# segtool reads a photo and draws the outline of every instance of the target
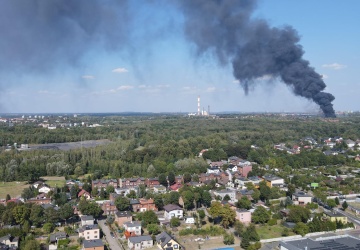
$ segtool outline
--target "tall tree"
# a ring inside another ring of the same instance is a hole
[[[119,211],[128,211],[130,208],[130,201],[129,199],[125,197],[120,196],[116,198],[115,203],[116,206]]]

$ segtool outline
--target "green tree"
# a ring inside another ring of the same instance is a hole
[[[5,198],[6,202],[12,199],[11,198],[11,197],[8,193],[6,196],[6,200]]]
[[[236,212],[232,209],[230,207],[227,203],[225,206],[224,205],[220,211],[221,223],[221,225],[225,228],[227,228],[235,222],[236,214]]]
[[[47,234],[51,233],[54,229],[55,228],[53,223],[45,223],[43,226],[43,231]]]
[[[191,180],[192,178],[190,173],[186,172],[186,174],[185,172],[183,176],[184,182],[184,183],[188,183],[192,181]]]
[[[161,174],[160,174],[158,178],[159,178],[159,183],[164,186],[167,187],[168,185],[167,178],[165,174],[163,173]]]
[[[106,188],[106,192],[107,196],[110,194],[115,192],[115,190],[114,186],[110,185],[109,184]]]
[[[176,227],[180,226],[181,223],[179,218],[175,217],[172,217],[170,220],[170,226],[172,227]]]
[[[348,208],[348,202],[347,204],[346,200],[342,203],[342,207],[344,211]]]
[[[237,236],[241,236],[243,233],[245,228],[244,224],[237,220],[236,219],[234,226],[235,233]]]
[[[338,205],[340,204],[339,198],[337,196],[335,199],[335,204]]]
[[[260,206],[258,206],[255,210],[252,215],[252,221],[257,224],[259,224],[257,223],[263,224],[268,222],[270,218],[270,216],[264,207]]]
[[[194,208],[194,194],[191,190],[187,190],[187,191],[182,192],[182,196],[184,204],[184,208],[188,210]]]
[[[116,206],[119,211],[128,211],[130,208],[130,201],[129,199],[125,197],[120,196],[116,198],[115,203]]]
[[[202,202],[205,207],[210,207],[212,199],[211,195],[209,191],[204,191],[202,195]]]
[[[260,199],[264,201],[269,199],[271,195],[271,188],[267,186],[265,181],[261,181],[263,182],[260,182],[259,187],[260,195]]]
[[[299,206],[292,206],[290,209],[288,217],[288,221],[290,221],[296,223],[300,222],[307,223],[308,219],[309,220],[311,212],[310,211],[308,208]]]
[[[209,212],[210,214],[214,219],[220,216],[221,214],[221,212],[222,206],[220,202],[217,201],[212,203],[211,204]]]
[[[175,182],[175,174],[173,172],[169,172],[168,177],[168,179],[169,185],[173,185]]]
[[[327,205],[332,208],[336,207],[336,205],[337,205],[335,200],[334,199],[330,199],[328,200],[327,201]]]
[[[147,225],[152,224],[158,224],[159,222],[158,218],[154,211],[150,210],[142,213],[138,214],[140,219],[142,223],[142,226],[147,227]]]
[[[79,203],[78,208],[83,215],[91,215],[96,218],[99,218],[103,213],[103,211],[99,205],[92,201],[81,200]]]
[[[156,235],[160,233],[161,231],[159,225],[155,224],[149,224],[147,225],[147,229],[149,233],[149,234],[154,235]]]
[[[33,206],[32,204],[30,215],[30,220],[34,226],[39,227],[44,221],[44,210],[40,205],[34,204]]]
[[[246,196],[242,196],[241,199],[239,199],[236,203],[236,207],[239,208],[243,209],[247,209],[247,210],[251,208],[251,202]]]
[[[255,241],[260,241],[260,237],[257,232],[255,227],[254,224],[250,224],[246,229],[245,234],[248,235],[250,241],[257,242]]]
[[[23,205],[19,205],[15,207],[14,207],[12,211],[13,212],[13,216],[16,222],[17,223],[23,225],[26,220],[28,220],[28,219],[30,215],[30,210],[27,206]]]
[[[70,218],[74,215],[74,211],[71,204],[68,203],[66,204],[61,207],[59,211],[59,215],[61,219],[66,220]]]
[[[230,245],[234,244],[234,235],[230,233],[225,233],[223,236],[223,243],[226,245]]]
[[[300,222],[296,223],[296,224],[293,230],[294,230],[294,232],[301,235],[302,236],[303,236],[309,232],[309,228],[306,224],[302,222]]]
[[[26,250],[37,250],[42,248],[40,248],[40,244],[37,240],[33,239],[31,240],[27,240],[25,243],[25,245],[23,249]]]

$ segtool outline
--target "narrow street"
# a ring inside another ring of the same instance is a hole
[[[114,239],[112,236],[111,236],[109,227],[106,225],[105,224],[105,220],[98,220],[98,223],[102,230],[106,239],[109,244],[111,250],[116,250],[121,249],[119,250],[124,250],[124,249],[120,243],[118,241],[116,235]]]

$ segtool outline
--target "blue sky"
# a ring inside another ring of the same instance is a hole
[[[123,49],[120,40],[116,49],[110,48],[100,42],[85,44],[82,53],[74,63],[67,61],[56,62],[56,56],[48,63],[53,65],[50,70],[33,70],[28,67],[20,70],[13,67],[0,71],[0,112],[25,113],[52,112],[123,112],[127,111],[148,112],[197,112],[197,96],[201,95],[201,106],[207,109],[209,104],[212,112],[230,111],[251,112],[288,112],[297,111],[302,112],[317,111],[319,107],[310,101],[293,95],[288,87],[277,79],[270,82],[260,78],[247,96],[233,77],[231,65],[219,65],[211,55],[207,54],[197,57],[194,45],[185,39],[182,26],[183,16],[175,6],[159,3],[151,5],[139,0],[132,3],[131,8],[137,9],[137,16],[131,16],[132,25],[123,29],[126,36],[127,28],[131,29],[131,38]],[[356,0],[341,1],[337,0],[305,0],[299,1],[277,0],[262,0],[253,14],[254,17],[265,19],[273,26],[280,27],[290,25],[296,29],[301,37],[300,43],[305,51],[304,57],[318,73],[322,74],[327,85],[326,91],[335,95],[334,107],[336,111],[359,110],[358,99],[360,83],[358,76],[360,54],[359,47],[360,41],[358,29],[360,17],[356,11],[360,9],[360,1]],[[9,25],[7,29],[16,32],[16,26]]]

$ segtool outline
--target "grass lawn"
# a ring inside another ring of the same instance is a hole
[[[8,194],[12,197],[10,198],[15,198],[20,196],[23,190],[29,186],[26,182],[19,182],[16,181],[12,182],[0,182],[0,199],[5,199],[7,194]]]
[[[41,177],[44,181],[45,179],[46,184],[50,186],[51,187],[63,187],[66,182],[65,181],[65,177],[55,176],[43,176],[45,177]]]
[[[285,228],[284,226],[280,225],[269,226],[267,225],[258,225],[260,226],[256,226],[256,230],[259,235],[261,239],[268,239],[273,238],[282,237],[282,232]],[[289,236],[291,235],[295,235],[289,228]]]

